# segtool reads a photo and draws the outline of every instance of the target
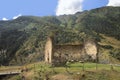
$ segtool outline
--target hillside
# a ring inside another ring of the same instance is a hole
[[[44,52],[44,47],[46,40],[47,36],[54,36],[55,40],[55,44],[79,44],[84,42],[84,40],[89,40],[93,39],[97,41],[99,45],[99,58],[101,63],[110,63],[108,62],[119,63],[120,61],[120,22],[120,7],[101,7],[103,8],[98,8],[93,10],[87,11],[79,12],[73,15],[53,16],[40,17],[30,16],[22,16],[14,20],[6,21],[0,21],[0,64],[3,65],[20,65],[43,60]]]

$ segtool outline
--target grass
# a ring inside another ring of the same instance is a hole
[[[85,76],[85,79],[83,80],[119,80],[118,78],[119,76],[117,75],[120,75],[120,66],[113,66],[113,69],[111,69],[111,66],[107,64],[97,64],[97,70],[96,67],[96,63],[84,63],[84,72],[83,69],[83,63],[72,63],[68,65],[69,67],[70,68],[66,67],[68,68],[64,67],[51,67],[51,65],[50,64],[46,64],[43,62],[39,62],[37,63],[29,64],[22,66],[23,67],[25,67],[29,70],[26,72],[24,72],[19,75],[24,75],[27,80],[32,80],[30,79],[36,78],[33,80],[40,80],[39,78],[43,78],[41,80],[43,80],[44,77],[45,80],[46,75],[49,75],[50,78],[53,78],[51,77],[56,75],[61,76],[58,74],[66,75],[67,77],[71,77],[75,79],[72,80],[80,80],[75,78],[77,78],[83,79]],[[10,70],[12,69],[16,69],[21,67],[21,66],[19,67],[18,65],[17,67],[11,66],[13,67],[0,67],[0,70],[4,70],[3,71],[7,69],[7,70],[10,69]],[[10,80],[16,80],[16,77],[11,77],[13,78],[9,79]],[[57,80],[61,80],[63,79],[59,79]],[[109,79],[110,78],[112,79]]]

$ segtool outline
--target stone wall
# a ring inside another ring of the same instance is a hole
[[[48,38],[45,46],[45,62],[48,63],[52,63],[52,53],[53,49],[52,51],[53,47],[52,40],[49,36]]]
[[[97,46],[96,46],[95,42],[91,41],[87,41],[87,43],[86,41],[84,45],[86,46],[84,46],[86,53],[87,54],[93,58],[91,59],[96,59],[97,50]]]
[[[94,61],[96,59],[97,49],[96,43],[93,41],[86,41],[85,43],[77,45],[53,45],[53,40],[50,38],[48,38],[45,46],[45,62],[50,63],[58,63],[62,64],[61,63],[65,64],[66,61],[71,61],[69,60],[78,61],[82,61],[86,59],[89,59],[90,56]]]

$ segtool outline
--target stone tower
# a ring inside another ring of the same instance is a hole
[[[97,46],[95,42],[96,41],[86,41],[85,44],[85,46],[84,46],[86,54],[87,54],[92,57],[92,59],[96,60],[94,59],[96,59],[97,51]]]
[[[48,63],[52,63],[52,53],[53,49],[52,51],[53,47],[52,42],[52,38],[50,37],[49,36],[46,42],[45,49],[45,62]]]

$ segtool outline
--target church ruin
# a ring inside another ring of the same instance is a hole
[[[62,45],[54,44],[54,40],[50,37],[49,36],[46,42],[45,49],[45,62],[48,63],[54,63],[52,64],[56,63],[54,64],[59,63],[63,63],[63,64],[67,61],[72,60],[77,61],[88,60],[86,59],[90,58],[94,60],[96,59],[97,49],[96,43],[93,41],[85,41],[85,42],[81,44],[71,45],[70,44],[68,45],[64,44],[66,45]]]

